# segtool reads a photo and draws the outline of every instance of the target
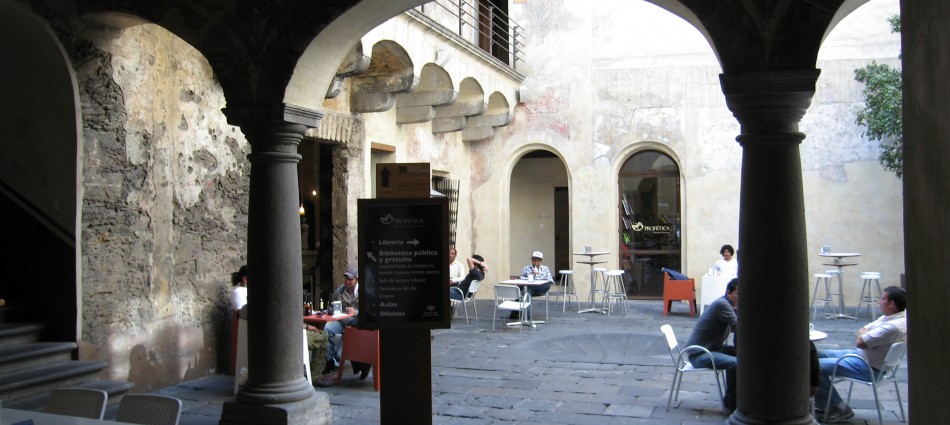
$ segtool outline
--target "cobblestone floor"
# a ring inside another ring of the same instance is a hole
[[[504,329],[499,318],[497,333],[491,331],[492,320],[491,300],[478,301],[479,320],[466,324],[461,310],[451,329],[432,330],[433,424],[688,424],[721,423],[727,418],[721,413],[712,375],[694,374],[684,379],[679,401],[667,412],[666,407],[673,371],[668,349],[659,328],[664,322],[672,325],[680,342],[684,343],[697,319],[689,317],[686,304],[675,304],[672,315],[662,316],[661,301],[630,301],[628,315],[577,314],[575,309],[565,313],[551,305],[551,316],[547,324],[519,333],[516,328]],[[223,401],[231,399],[232,377],[223,375],[214,375],[157,391],[183,398],[185,405],[181,425],[217,425]],[[317,389],[328,393],[332,406],[334,425],[379,424],[379,394],[373,391],[371,377],[363,381],[347,373],[341,386]],[[829,337],[815,344],[820,348],[848,348],[852,346],[854,331],[869,320],[865,317],[858,320],[816,320],[816,328],[828,333]],[[871,389],[855,388],[851,404],[856,414],[850,424],[877,424],[877,417]],[[892,386],[881,392],[885,408],[885,424],[898,424],[900,415]],[[900,387],[906,410],[906,371],[902,370]]]

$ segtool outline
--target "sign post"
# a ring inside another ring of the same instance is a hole
[[[377,164],[377,193],[380,199],[358,199],[359,262],[361,281],[359,287],[359,328],[380,330],[380,368],[381,373],[380,412],[382,424],[432,424],[431,329],[450,327],[451,315],[447,286],[448,278],[448,198],[430,198],[430,178],[429,163],[417,164]]]

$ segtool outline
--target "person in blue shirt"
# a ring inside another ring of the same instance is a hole
[[[545,284],[526,286],[528,293],[532,296],[541,296],[547,293],[553,284],[553,278],[549,268],[545,265],[541,264],[543,259],[543,253],[539,251],[533,251],[531,259],[531,263],[523,268],[519,278],[528,280],[530,276],[536,281],[546,281]],[[512,319],[518,319],[519,313],[513,310],[509,318]],[[531,308],[529,307],[527,311],[529,321],[531,316]]]

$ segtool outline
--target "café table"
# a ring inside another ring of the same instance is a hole
[[[699,314],[702,315],[705,306],[710,304],[725,294],[726,287],[728,283],[735,276],[715,275],[703,275],[701,282],[701,298],[699,308]]]
[[[812,329],[810,329],[809,332],[809,339],[812,341],[817,341],[825,339],[828,335],[824,332]]]
[[[34,425],[87,425],[110,424],[126,424],[126,422],[120,422],[85,418],[41,412],[6,408],[0,409],[0,425],[12,425],[22,423],[31,423]]]
[[[575,252],[574,255],[586,256],[589,258],[584,261],[575,261],[579,264],[585,264],[589,265],[591,269],[590,292],[589,296],[590,304],[590,308],[579,310],[578,313],[584,313],[595,312],[603,314],[607,314],[606,310],[602,308],[596,308],[594,299],[596,291],[595,283],[596,281],[596,275],[594,271],[594,265],[599,264],[607,263],[607,260],[596,260],[594,257],[601,255],[606,255],[611,252],[606,251],[586,251],[582,252]]]
[[[322,315],[316,312],[312,315],[307,315],[303,317],[304,322],[308,324],[316,327],[321,330],[323,330],[326,324],[329,322],[337,321],[354,316],[353,314],[345,313],[331,315],[327,314]]]
[[[523,298],[528,286],[539,286],[553,281],[545,279],[540,280],[536,279],[534,280],[522,279],[511,279],[499,282],[501,284],[518,286],[521,290],[522,294],[521,295]],[[545,323],[544,321],[532,320],[525,317],[521,317],[519,322],[508,322],[506,326],[527,326],[536,327],[536,325]]]
[[[834,258],[830,262],[822,263],[823,265],[836,267],[838,270],[837,276],[838,284],[838,293],[839,307],[838,314],[835,315],[835,318],[841,318],[855,320],[855,316],[848,315],[846,314],[843,287],[843,267],[858,265],[856,262],[849,262],[847,259],[860,256],[860,253],[848,252],[830,252],[828,253],[819,253],[819,256],[827,258]]]

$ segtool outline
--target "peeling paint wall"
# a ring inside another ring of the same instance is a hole
[[[83,107],[83,143],[82,184],[86,193],[82,201],[82,326],[81,359],[102,359],[110,364],[103,378],[135,382],[135,391],[147,391],[201,376],[222,368],[228,352],[230,274],[245,262],[247,225],[248,145],[238,128],[228,125],[221,110],[226,103],[208,62],[191,46],[156,25],[142,25],[120,30],[90,24],[77,35],[90,43],[90,59],[76,65]]]

